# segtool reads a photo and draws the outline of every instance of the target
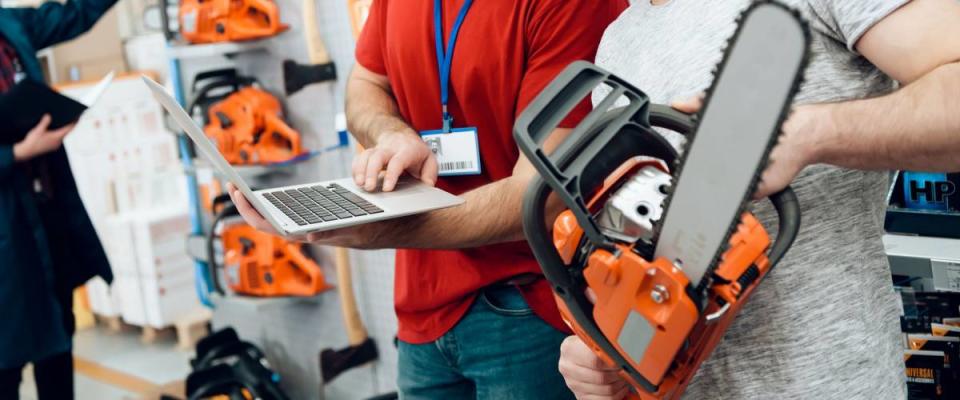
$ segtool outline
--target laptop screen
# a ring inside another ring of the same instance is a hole
[[[184,131],[200,151],[199,153],[209,162],[225,177],[242,191],[255,207],[259,204],[253,192],[232,166],[225,160],[211,140],[206,136],[202,130],[180,105],[166,91],[163,87],[144,75],[142,79],[152,92],[153,96],[171,115],[175,121]],[[261,210],[257,207],[260,212],[265,215],[266,210]]]

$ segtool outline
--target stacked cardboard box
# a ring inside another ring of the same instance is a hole
[[[184,233],[189,230],[189,217],[178,210],[156,210],[156,211],[110,216],[105,231],[105,244],[115,275],[114,291],[118,294],[120,314],[125,322],[133,325],[160,328],[172,325],[180,318],[201,306],[195,292],[194,266],[192,261],[185,251]]]
[[[116,279],[111,287],[97,280],[87,287],[94,313],[106,316],[120,316],[129,324],[159,328],[171,325],[178,318],[200,306],[195,291],[194,267],[184,248],[184,238],[190,229],[184,177],[179,160],[176,138],[164,126],[162,109],[152,98],[136,73],[119,77],[100,99],[84,116],[65,144],[79,190],[107,253]],[[67,95],[82,95],[89,85],[79,84],[61,88]]]

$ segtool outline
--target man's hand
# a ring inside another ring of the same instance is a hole
[[[793,109],[788,119],[783,123],[781,135],[777,144],[770,153],[768,165],[763,173],[756,192],[753,198],[760,199],[765,198],[786,188],[805,167],[814,163],[816,159],[816,135],[823,131],[819,125],[830,119],[818,117],[819,109],[815,106],[799,106]],[[690,114],[698,112],[702,107],[704,97],[700,96],[688,100],[673,102],[672,107],[682,112]]]
[[[435,156],[430,149],[414,131],[381,134],[376,146],[365,150],[354,159],[352,170],[355,183],[367,191],[373,191],[377,189],[380,173],[386,166],[386,172],[383,178],[382,190],[388,192],[394,190],[397,182],[401,175],[406,172],[431,186],[436,183],[438,174],[438,164]]]
[[[226,185],[227,192],[244,221],[249,225],[260,231],[275,235],[281,235],[274,228],[249,202],[238,188],[229,181]]]
[[[75,124],[71,124],[55,130],[47,130],[51,121],[49,114],[45,114],[36,126],[27,133],[23,140],[13,146],[13,152],[15,161],[20,162],[26,161],[47,153],[57,150],[61,146],[66,135],[74,128]]]
[[[567,385],[579,400],[621,400],[629,393],[630,388],[626,381],[617,374],[618,369],[609,366],[601,359],[577,336],[570,336],[565,339],[561,345],[561,354],[558,367]]]

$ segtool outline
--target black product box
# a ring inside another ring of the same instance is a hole
[[[907,334],[909,348],[912,350],[922,350],[939,351],[944,353],[944,368],[960,368],[960,337],[956,337],[940,336],[924,334]]]
[[[904,354],[906,377],[908,393],[908,400],[935,400],[946,399],[942,379],[944,371],[944,353],[940,351],[914,350],[905,350]]]
[[[885,228],[886,232],[948,238],[960,238],[960,173],[927,173],[903,171],[898,172],[888,195],[888,208],[885,219]]]
[[[931,334],[938,336],[960,338],[960,327],[953,326],[940,323],[931,323]]]
[[[904,316],[901,316],[901,328],[903,333],[931,333],[931,324],[954,320],[960,316],[960,293],[950,292],[921,292],[901,291],[901,297],[903,302]]]

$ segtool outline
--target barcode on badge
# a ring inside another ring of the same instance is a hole
[[[457,161],[455,162],[444,162],[440,163],[440,172],[443,172],[455,170],[470,170],[474,169],[474,161]]]

